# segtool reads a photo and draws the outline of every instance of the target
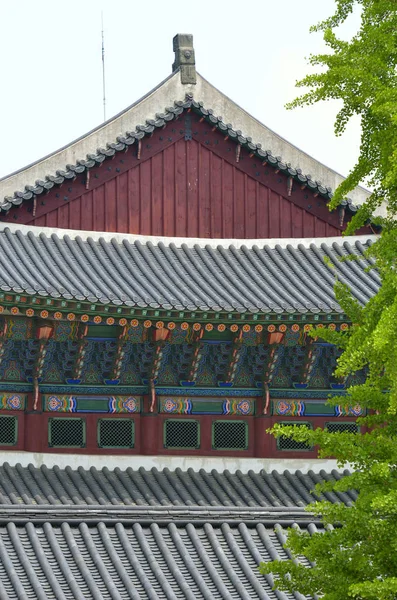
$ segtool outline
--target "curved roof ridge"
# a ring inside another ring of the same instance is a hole
[[[197,84],[181,84],[178,70],[146,95],[120,113],[76,140],[28,166],[0,179],[0,204],[0,209],[7,211],[12,205],[19,206],[22,202],[46,191],[81,172],[93,167],[127,147],[157,127],[174,118],[189,105],[202,113],[205,118],[236,142],[245,146],[270,165],[283,171],[326,199],[332,197],[332,192],[344,179],[340,174],[321,163],[280,136],[248,113],[198,74]],[[364,202],[370,193],[361,186],[351,192],[351,198],[343,203],[353,212]]]
[[[133,243],[138,241],[145,245],[150,242],[154,245],[161,243],[168,247],[171,243],[178,248],[184,245],[190,248],[197,246],[204,248],[208,246],[215,249],[219,246],[240,248],[244,246],[248,248],[264,246],[271,248],[278,246],[285,249],[288,245],[296,249],[301,245],[308,247],[313,244],[320,247],[324,242],[327,246],[331,246],[335,243],[341,245],[345,243],[354,244],[358,241],[363,243],[376,241],[379,236],[375,234],[368,234],[352,236],[319,237],[299,238],[272,238],[250,239],[228,239],[155,236],[114,232],[102,232],[24,225],[13,223],[0,222],[0,232],[10,229],[11,234],[20,231],[24,236],[31,232],[35,235],[42,233],[49,237],[54,234],[60,237],[68,236],[72,239],[79,237],[84,241],[91,237],[95,242],[102,238],[107,242],[114,240],[121,244],[125,241]]]

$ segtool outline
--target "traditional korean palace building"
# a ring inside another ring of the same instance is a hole
[[[316,481],[339,476],[330,463],[316,462],[316,449],[281,437],[277,442],[266,430],[276,422],[293,422],[306,427],[326,426],[333,431],[357,431],[356,418],[362,414],[362,407],[349,404],[345,386],[364,377],[360,371],[347,381],[332,376],[339,350],[307,335],[314,325],[345,331],[351,325],[334,298],[335,275],[349,286],[362,305],[378,290],[380,279],[363,254],[376,235],[370,224],[355,237],[341,237],[347,222],[369,193],[360,187],[333,213],[326,206],[341,177],[268,129],[216,89],[196,71],[192,35],[175,36],[173,73],[138,102],[71,144],[0,181],[0,448],[6,463],[0,470],[0,598],[290,598],[272,590],[272,580],[258,575],[258,561],[285,555],[282,531],[273,524],[308,526],[309,516],[301,512]],[[354,492],[329,499],[351,503]],[[339,398],[336,408],[325,405],[329,395]],[[357,261],[339,262],[350,253],[357,256]]]

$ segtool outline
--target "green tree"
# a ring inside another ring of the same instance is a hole
[[[336,375],[344,378],[362,368],[367,370],[366,382],[349,388],[349,403],[357,403],[368,410],[368,415],[359,419],[364,434],[332,433],[319,429],[311,431],[304,428],[274,426],[274,436],[284,435],[319,446],[319,457],[336,457],[341,466],[350,463],[353,473],[340,481],[321,485],[322,491],[355,489],[359,491],[358,500],[351,506],[321,502],[311,504],[307,509],[322,517],[325,526],[324,533],[311,534],[294,529],[289,531],[288,546],[294,557],[305,555],[312,564],[311,569],[294,560],[261,564],[260,572],[276,574],[276,587],[311,595],[318,594],[326,600],[344,600],[350,597],[360,599],[389,600],[397,598],[397,220],[397,0],[336,0],[336,13],[312,29],[322,32],[330,52],[310,57],[311,64],[327,67],[318,74],[308,76],[297,84],[310,89],[290,105],[294,107],[337,98],[343,102],[334,126],[337,135],[341,134],[352,115],[361,116],[362,132],[360,154],[357,163],[345,181],[336,191],[331,203],[333,209],[363,178],[369,182],[374,191],[349,224],[348,233],[352,233],[369,219],[377,220],[382,227],[382,234],[368,251],[368,258],[375,260],[382,284],[379,292],[363,307],[351,296],[347,287],[336,281],[336,297],[353,324],[348,332],[340,332],[318,329],[312,333],[343,348],[343,352],[338,362]],[[335,31],[349,16],[356,7],[361,11],[360,29],[350,42],[337,39]],[[375,211],[386,203],[388,207],[387,215],[375,218]]]

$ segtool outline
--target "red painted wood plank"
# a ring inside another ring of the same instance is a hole
[[[280,202],[280,196],[269,189],[269,238],[276,238],[280,237],[280,210],[279,206]]]
[[[317,218],[316,217],[315,224],[315,236],[318,237],[324,237],[326,234],[326,223],[323,221]]]
[[[58,219],[57,210],[54,210],[54,211],[47,213],[45,217],[45,226],[50,227],[57,227],[58,225]]]
[[[186,193],[186,146],[187,142],[184,140],[178,140],[175,145],[175,236],[186,236],[187,228]]]
[[[291,208],[291,232],[289,237],[298,238],[303,237],[303,212],[301,208],[295,205],[290,204]]]
[[[151,235],[163,235],[163,175],[163,153],[159,153],[151,159],[152,165],[152,220]]]
[[[186,235],[190,237],[198,237],[199,235],[198,223],[199,207],[199,156],[198,154],[200,146],[196,141],[193,140],[186,143],[187,173],[186,185],[187,187],[187,230]]]
[[[223,238],[233,238],[234,209],[233,202],[233,178],[234,168],[230,164],[223,160],[223,210],[222,208],[223,216]]]
[[[270,237],[269,230],[269,189],[262,185],[257,183],[258,188],[257,191],[257,210],[256,214],[257,234],[258,238],[263,238],[265,239]]]
[[[238,238],[245,238],[245,187],[244,174],[240,171],[234,168],[233,204],[234,202],[233,229],[233,237]]]
[[[246,207],[245,230],[245,235],[248,239],[256,237],[257,233],[257,220],[256,216],[257,206],[257,202],[258,184],[253,178],[246,176],[245,179],[245,189]]]
[[[81,201],[81,197],[69,203],[69,223],[68,227],[72,229],[82,229]],[[88,230],[88,227],[84,218],[84,229]]]
[[[140,201],[139,202],[140,194],[140,171],[139,166],[128,171],[127,175],[128,177],[128,229],[129,233],[139,233],[139,229]]]
[[[303,217],[303,237],[308,238],[314,237],[315,233],[315,217],[312,215],[306,213]]]
[[[81,198],[81,210],[80,212],[82,221],[84,222],[85,229],[89,231],[93,229],[93,191],[87,191]]]
[[[151,181],[151,161],[147,160],[140,165],[140,228],[138,233],[145,235],[150,235],[152,222],[151,221],[151,194],[152,190]]]
[[[105,216],[105,231],[109,231],[113,232],[117,230],[117,213],[116,190],[116,179],[112,179],[104,184],[105,196],[104,204]]]
[[[105,199],[104,186],[101,186],[93,190],[93,227],[95,231],[105,231]]]
[[[211,199],[210,196],[211,192],[210,183],[210,152],[204,146],[200,145],[199,148],[199,203],[198,226],[198,236],[207,238],[211,236],[211,207],[210,203]]]
[[[69,204],[65,204],[60,207],[59,207],[57,211],[58,213],[58,224],[57,226],[61,228],[70,228],[69,213]]]
[[[223,229],[222,225],[223,217],[222,211],[223,207],[222,202],[223,198],[222,194],[223,182],[223,176],[222,159],[212,153],[211,159],[210,192],[211,196],[211,236],[214,238],[222,238]]]
[[[46,224],[46,220],[45,216],[41,216],[41,217],[36,218],[34,222],[34,225],[40,227],[44,227]]]
[[[163,175],[163,189],[164,187],[163,200],[164,204],[163,211],[163,218],[164,226],[163,235],[168,236],[175,236],[175,145],[173,145],[163,151],[163,166],[164,170]]]
[[[279,197],[279,236],[282,238],[288,238],[293,237],[292,233],[294,216],[295,215],[294,210],[296,207],[283,197]],[[296,214],[297,218],[299,218],[299,213]],[[299,222],[296,226],[299,227]]]
[[[121,173],[116,179],[116,197],[117,215],[117,219],[116,232],[129,233],[128,226],[128,173]]]

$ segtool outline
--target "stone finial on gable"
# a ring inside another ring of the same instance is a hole
[[[177,34],[173,39],[173,48],[175,55],[175,59],[172,68],[173,72],[180,68],[181,82],[183,84],[196,84],[195,52],[193,46],[193,35],[189,34]]]

